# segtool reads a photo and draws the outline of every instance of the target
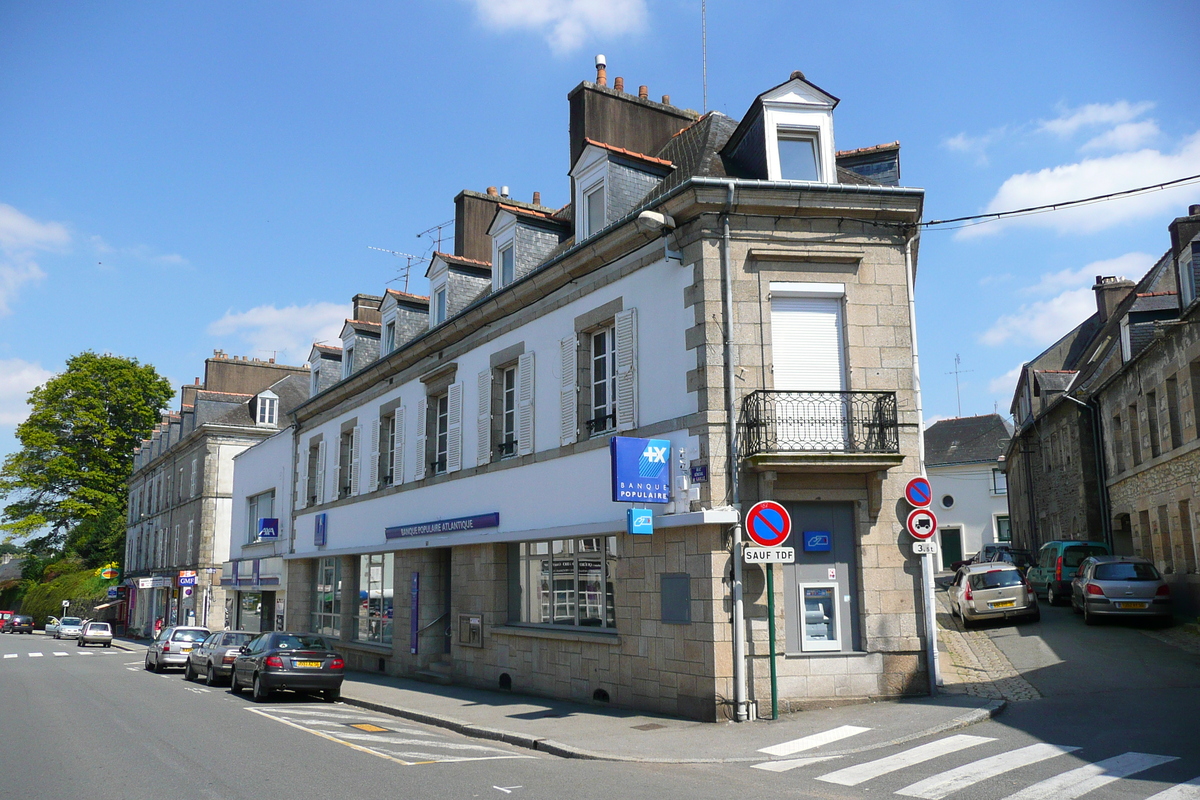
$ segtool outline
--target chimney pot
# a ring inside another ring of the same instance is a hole
[[[494,186],[489,186],[486,190],[486,194],[493,197],[498,196],[498,189]]]
[[[663,105],[670,105],[670,95],[664,94],[661,101]]]
[[[607,86],[606,63],[605,55],[599,54],[595,57],[595,64],[597,72],[597,78],[596,83],[600,86]]]
[[[509,186],[502,186],[500,189],[500,195],[505,198],[509,197]]]
[[[1188,212],[1189,216],[1200,216],[1200,204],[1194,204],[1189,206]]]
[[[642,84],[639,88],[638,95],[640,99],[648,99],[648,86]]]
[[[532,204],[537,206],[541,206],[541,195],[539,191],[535,191],[533,194]]]
[[[199,387],[200,383],[200,378],[195,376],[194,381],[194,385]]]
[[[806,80],[805,76],[803,72],[799,70],[796,70],[791,73],[791,79],[795,80],[796,79],[802,80]]]
[[[624,81],[623,77],[616,77],[614,81],[614,89],[618,91],[624,91]]]

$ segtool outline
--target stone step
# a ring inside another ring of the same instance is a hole
[[[449,675],[442,672],[428,669],[423,669],[412,672],[410,676],[415,680],[442,685],[450,685],[454,682]]]

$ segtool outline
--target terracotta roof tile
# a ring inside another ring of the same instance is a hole
[[[482,261],[451,254],[435,251],[433,255],[451,263],[457,263],[488,268],[490,269],[492,265],[490,261]]]
[[[608,151],[650,163],[671,167],[673,165],[671,161],[640,153],[613,145],[590,139],[585,137],[584,142]]]
[[[835,152],[837,157],[860,155],[897,149],[901,148],[899,140],[888,143],[866,147]]]
[[[504,203],[500,203],[499,208],[514,214],[520,214],[549,219],[553,217],[553,212],[549,213],[529,209],[521,208]]]
[[[388,288],[386,292],[397,297],[421,301],[428,301],[429,297],[427,296],[419,295]]]

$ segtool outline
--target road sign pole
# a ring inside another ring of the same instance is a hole
[[[921,557],[922,569],[922,577],[927,645],[927,669],[929,676],[929,687],[931,696],[937,696],[940,681],[938,660],[936,618],[934,604],[933,576],[934,572],[933,554],[926,554]]]
[[[773,578],[774,564],[766,564],[767,572],[766,586],[767,586],[769,630],[769,646],[770,656],[769,661],[771,690],[772,720],[778,720],[778,696],[776,654],[776,634],[775,629],[776,621],[774,597],[774,583]]]

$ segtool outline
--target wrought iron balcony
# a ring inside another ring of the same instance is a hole
[[[851,392],[775,391],[757,390],[743,398],[739,422],[740,454],[745,458],[766,454],[899,454],[897,406],[895,392]]]

